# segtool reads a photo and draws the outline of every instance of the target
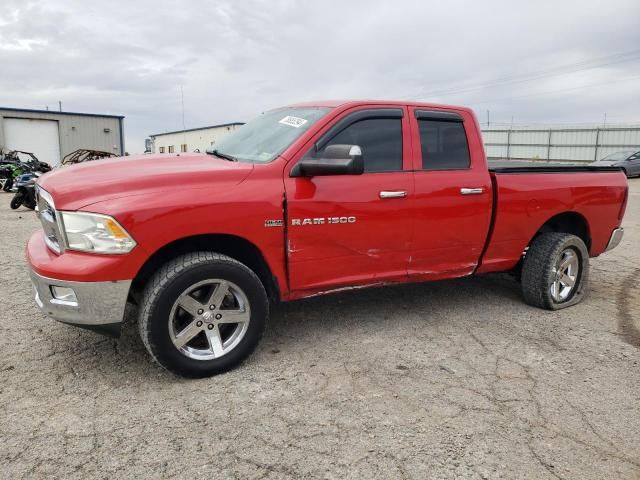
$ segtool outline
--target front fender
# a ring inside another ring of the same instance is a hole
[[[228,235],[242,238],[253,244],[259,249],[273,274],[278,278],[286,279],[284,267],[284,226],[268,227],[266,221],[271,220],[283,220],[283,194],[281,182],[256,182],[246,181],[230,189],[220,190],[215,183],[205,189],[192,190],[173,188],[161,195],[156,193],[114,199],[92,204],[80,210],[113,216],[129,233],[137,243],[137,247],[127,255],[127,271],[137,273],[151,256],[165,246],[185,238],[213,234]]]

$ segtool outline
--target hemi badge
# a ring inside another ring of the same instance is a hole
[[[267,228],[274,227],[282,227],[284,224],[283,220],[265,220],[265,224],[263,225]]]

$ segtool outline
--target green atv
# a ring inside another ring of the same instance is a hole
[[[38,160],[33,153],[20,151],[9,151],[0,162],[0,185],[2,190],[6,192],[10,192],[13,186],[15,178],[25,173],[32,171],[40,171],[43,163]]]

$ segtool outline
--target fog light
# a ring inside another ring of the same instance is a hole
[[[66,304],[72,304],[77,305],[77,300],[76,295],[73,289],[67,287],[51,286],[51,292],[54,299],[60,302],[64,302]]]

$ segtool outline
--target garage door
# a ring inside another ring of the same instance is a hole
[[[11,150],[19,150],[34,153],[39,160],[46,162],[53,166],[59,164],[60,160],[60,152],[58,122],[50,120],[30,119],[4,118],[4,126],[5,148]]]

